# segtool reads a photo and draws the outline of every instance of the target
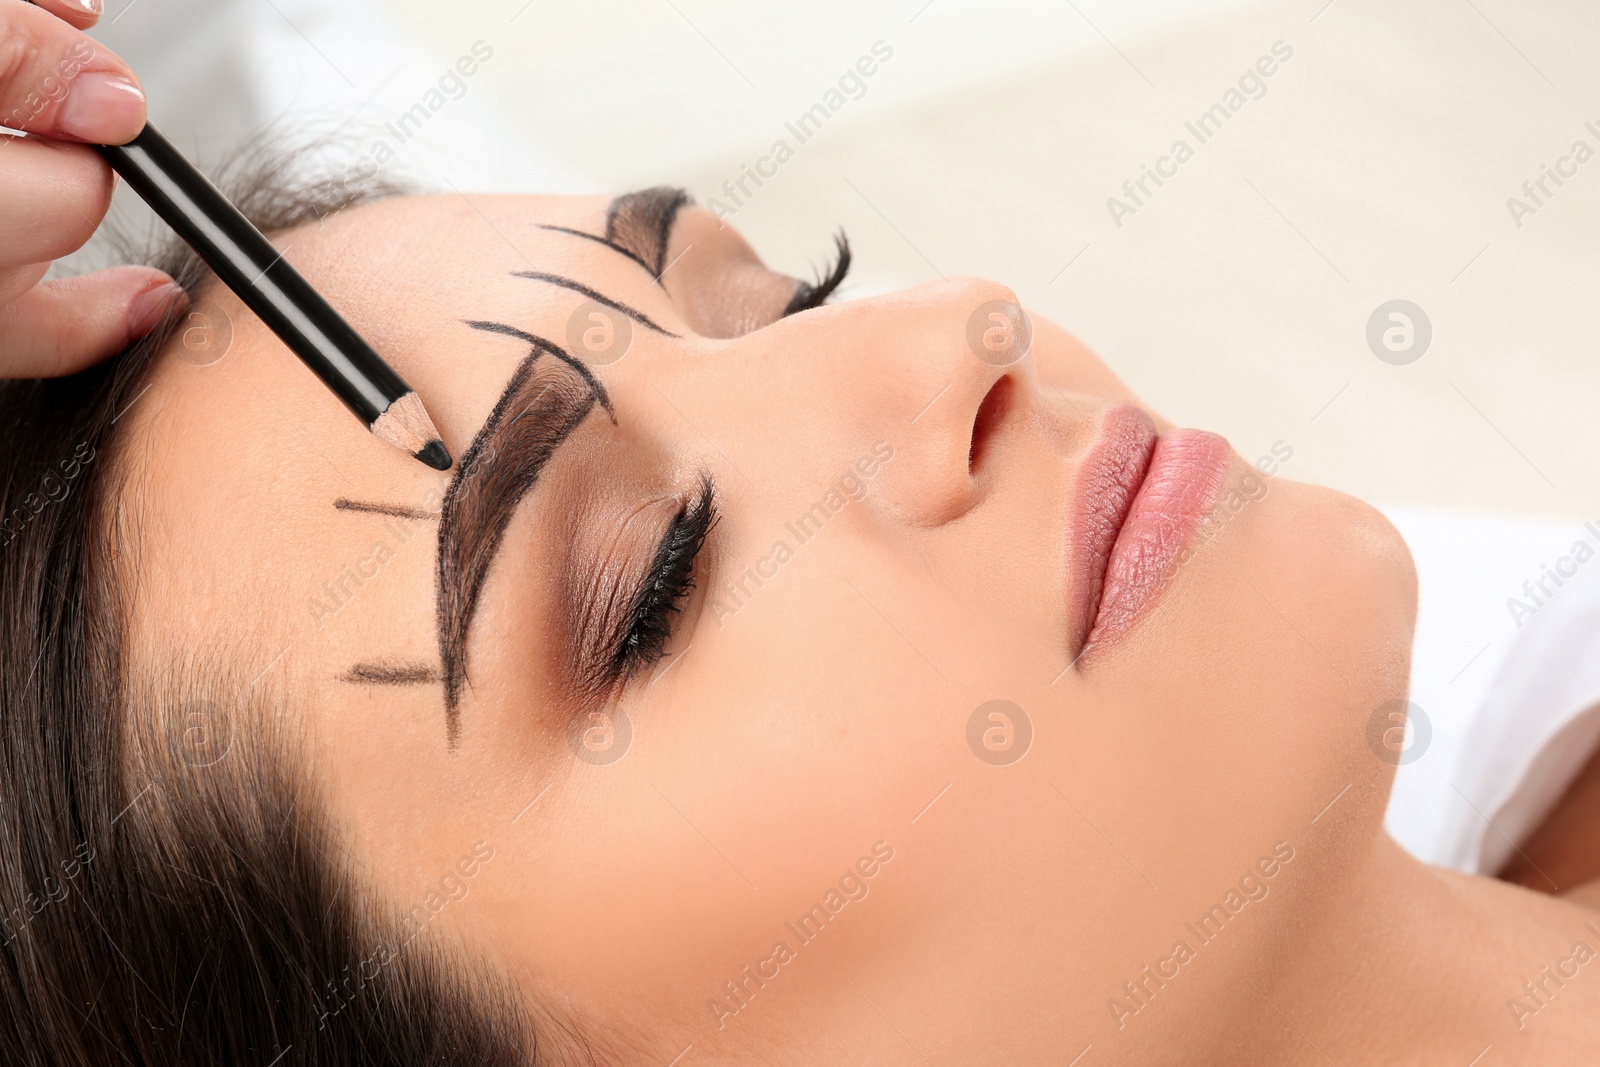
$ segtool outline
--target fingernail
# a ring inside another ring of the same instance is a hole
[[[129,339],[135,339],[143,337],[156,327],[165,312],[179,300],[184,298],[183,289],[176,284],[169,282],[147,291],[136,297],[130,306],[128,318]]]
[[[124,76],[104,72],[87,72],[78,74],[71,82],[67,97],[57,117],[57,126],[64,133],[91,143],[123,144],[138,134],[145,121],[145,97],[141,90]]]
[[[103,5],[102,0],[65,0],[66,3],[83,11],[88,14],[97,16],[103,13]]]

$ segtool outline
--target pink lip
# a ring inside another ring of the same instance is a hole
[[[1196,529],[1213,508],[1222,486],[1231,452],[1223,437],[1202,431],[1178,429],[1159,436],[1149,416],[1139,408],[1124,405],[1106,412],[1100,439],[1080,468],[1074,504],[1070,569],[1069,638],[1080,660],[1092,649],[1099,653],[1129,631],[1165,589]]]

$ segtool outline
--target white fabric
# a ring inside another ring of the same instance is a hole
[[[1421,755],[1402,757],[1385,822],[1392,836],[1420,859],[1465,871],[1492,874],[1542,820],[1592,754],[1600,737],[1600,523],[1400,506],[1384,509],[1409,544],[1419,573],[1419,604],[1411,698],[1427,718],[1432,735]],[[1558,583],[1549,574],[1558,567],[1575,572]],[[1420,734],[1412,729],[1407,744],[1417,744]]]

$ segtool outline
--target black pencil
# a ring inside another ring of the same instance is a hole
[[[376,436],[406,451],[436,470],[448,470],[453,462],[419,397],[337,311],[298,273],[262,233],[152,125],[147,123],[138,136],[123,146],[94,146],[126,181],[240,299],[300,358]]]

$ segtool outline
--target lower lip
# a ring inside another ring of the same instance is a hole
[[[1132,629],[1170,583],[1196,531],[1215,506],[1233,453],[1224,438],[1212,433],[1188,429],[1175,429],[1157,438],[1147,415],[1135,407],[1113,409],[1106,418],[1102,442],[1084,468],[1084,475],[1097,467],[1100,475],[1084,488],[1099,499],[1080,498],[1078,533],[1101,525],[1121,519],[1108,555],[1083,536],[1075,546],[1079,633],[1086,633],[1078,658],[1102,653]],[[1141,480],[1131,482],[1146,456],[1149,462]],[[1098,560],[1105,559],[1102,584]],[[1112,480],[1120,469],[1122,485]]]

